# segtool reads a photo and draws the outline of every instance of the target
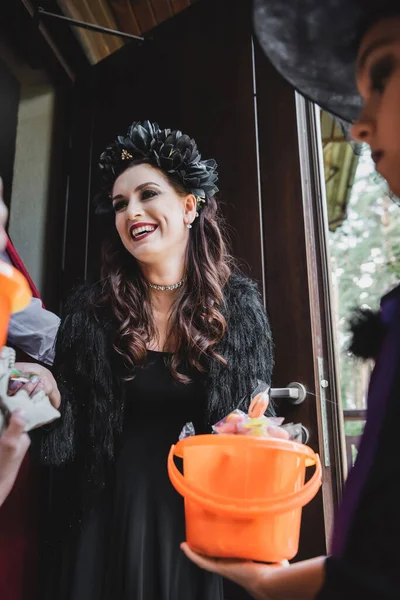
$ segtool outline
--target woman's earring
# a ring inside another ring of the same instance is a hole
[[[187,228],[190,229],[192,228],[192,224],[188,223],[190,224],[187,224]]]

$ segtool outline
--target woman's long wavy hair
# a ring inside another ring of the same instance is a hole
[[[228,251],[223,221],[219,214],[215,197],[210,197],[202,208],[191,229],[186,254],[186,281],[176,294],[169,320],[168,341],[173,340],[174,348],[169,365],[175,379],[183,383],[189,383],[191,379],[178,371],[184,361],[203,373],[211,359],[224,363],[224,358],[218,354],[216,347],[226,331],[226,321],[223,313],[224,297],[223,289],[230,276],[233,260]],[[112,238],[103,246],[102,277],[103,287],[102,304],[110,305],[119,327],[114,342],[114,349],[123,357],[126,368],[133,374],[135,366],[143,364],[149,344],[157,338],[148,286],[135,259],[124,247],[115,229]],[[188,192],[169,175],[161,171],[178,194],[184,197]],[[129,163],[126,168],[148,162],[142,160]]]

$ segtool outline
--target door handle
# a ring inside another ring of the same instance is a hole
[[[297,405],[303,403],[307,395],[307,391],[304,385],[296,382],[292,382],[285,388],[271,388],[269,391],[269,395],[271,399],[288,399],[292,404]]]
[[[307,391],[304,385],[297,382],[292,382],[285,388],[271,388],[269,391],[269,395],[271,399],[287,399],[291,404],[296,405],[303,403],[307,395]],[[309,432],[307,428],[303,425],[299,425],[299,440],[295,440],[305,444],[309,441]]]

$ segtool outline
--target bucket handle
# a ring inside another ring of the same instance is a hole
[[[193,484],[188,482],[176,466],[174,461],[175,451],[175,445],[173,445],[170,450],[168,458],[168,471],[170,479],[176,490],[185,498],[195,502],[214,513],[221,514],[229,514],[237,517],[250,518],[266,513],[284,513],[305,506],[316,494],[321,484],[322,478],[322,470],[320,460],[318,454],[314,453],[315,466],[316,466],[315,472],[311,479],[298,491],[293,492],[284,496],[276,497],[271,500],[255,500],[258,506],[238,506],[232,503],[231,499],[216,495],[210,493],[195,487]]]

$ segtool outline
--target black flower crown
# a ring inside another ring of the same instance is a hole
[[[103,213],[110,212],[112,208],[109,196],[110,190],[115,180],[126,168],[129,161],[144,159],[171,175],[190,193],[196,196],[198,211],[209,198],[219,191],[216,183],[218,179],[216,160],[202,160],[195,141],[187,135],[178,130],[160,129],[157,123],[146,122],[134,122],[130,127],[126,136],[120,136],[101,154],[99,166],[102,172],[104,186],[102,191],[95,199],[96,213]]]

